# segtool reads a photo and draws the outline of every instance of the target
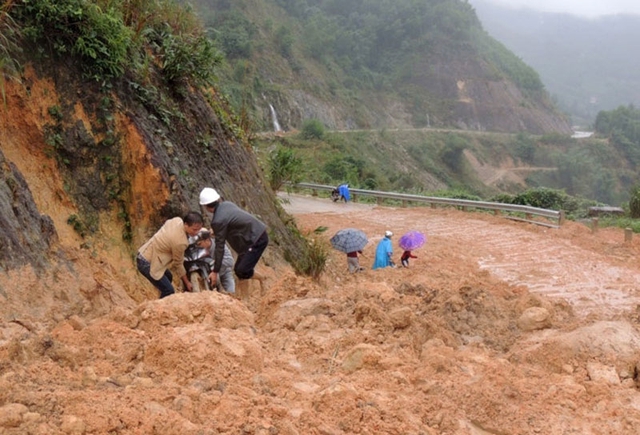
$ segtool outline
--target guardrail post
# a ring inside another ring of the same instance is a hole
[[[558,221],[558,225],[560,226],[564,224],[565,217],[565,213],[564,210],[560,210],[559,213]]]
[[[352,200],[354,203],[357,202],[357,195],[354,193],[351,194]]]
[[[312,195],[313,197],[317,197],[318,195],[318,193],[316,189],[312,189]]]
[[[597,233],[598,229],[598,223],[599,219],[597,217],[593,217],[595,218],[592,218],[592,231],[593,233]]]
[[[407,202],[406,200],[402,200],[402,207],[405,208],[407,207]]]
[[[501,214],[501,210],[497,209],[494,209],[494,215],[496,216],[500,216]]]
[[[437,206],[436,203],[430,203],[430,207],[433,209],[436,209]]]
[[[381,197],[377,197],[376,199],[377,205],[382,205],[383,201],[383,198]]]
[[[625,228],[624,232],[625,236],[625,242],[631,242],[632,240],[633,234],[633,230],[630,228]]]

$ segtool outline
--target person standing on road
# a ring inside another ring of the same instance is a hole
[[[176,293],[172,283],[173,275],[169,269],[173,269],[176,274],[180,277],[187,289],[191,291],[191,285],[186,276],[186,271],[184,267],[184,254],[189,244],[188,237],[197,235],[203,225],[203,218],[201,214],[196,212],[189,212],[183,218],[177,217],[167,220],[164,224],[144,245],[139,248],[137,255],[137,267],[140,273],[160,291],[160,299]]]
[[[347,253],[347,261],[349,273],[354,273],[362,271],[364,269],[360,266],[359,261],[358,254],[363,254],[362,250],[358,250],[360,251],[355,251]]]
[[[383,268],[391,266],[391,267],[395,266],[392,260],[393,250],[391,239],[393,235],[392,231],[387,230],[384,237],[380,241],[376,249],[376,253],[373,266],[373,269]]]
[[[221,269],[224,256],[224,248],[227,241],[237,255],[234,271],[239,280],[237,288],[239,298],[245,298],[248,294],[248,279],[259,279],[261,286],[265,277],[255,271],[255,267],[259,261],[269,242],[266,225],[261,221],[249,213],[241,209],[234,203],[223,200],[215,189],[207,187],[201,191],[199,199],[208,212],[212,213],[211,228],[215,237],[214,265],[210,277],[212,285],[216,284],[219,273]]]

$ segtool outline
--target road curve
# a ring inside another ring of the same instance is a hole
[[[381,207],[369,204],[333,203],[330,199],[298,195],[280,194],[286,211],[295,216],[318,214],[326,222],[349,222],[357,219],[360,227],[381,228],[411,228],[426,232],[431,240],[463,248],[474,257],[479,268],[510,284],[527,286],[531,292],[569,301],[577,315],[596,315],[601,318],[611,318],[640,306],[640,268],[636,260],[639,247],[636,240],[631,244],[624,243],[622,230],[611,234],[593,234],[572,221],[559,229],[541,228],[523,223],[517,223],[482,213],[471,213],[451,209],[405,208]]]

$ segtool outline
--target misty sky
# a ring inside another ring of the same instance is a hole
[[[553,12],[568,13],[585,17],[593,17],[623,13],[640,15],[640,0],[537,0],[533,1],[529,0],[483,0],[488,2],[517,7],[525,7],[536,10],[548,12]],[[468,0],[473,5],[474,1]]]

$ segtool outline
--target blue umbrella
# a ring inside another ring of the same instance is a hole
[[[352,228],[339,230],[330,240],[331,244],[333,248],[346,253],[358,251],[362,250],[368,242],[366,234],[360,230]]]
[[[399,245],[402,249],[411,251],[420,247],[424,245],[427,240],[426,235],[420,232],[416,231],[410,231],[401,236],[399,240]]]

